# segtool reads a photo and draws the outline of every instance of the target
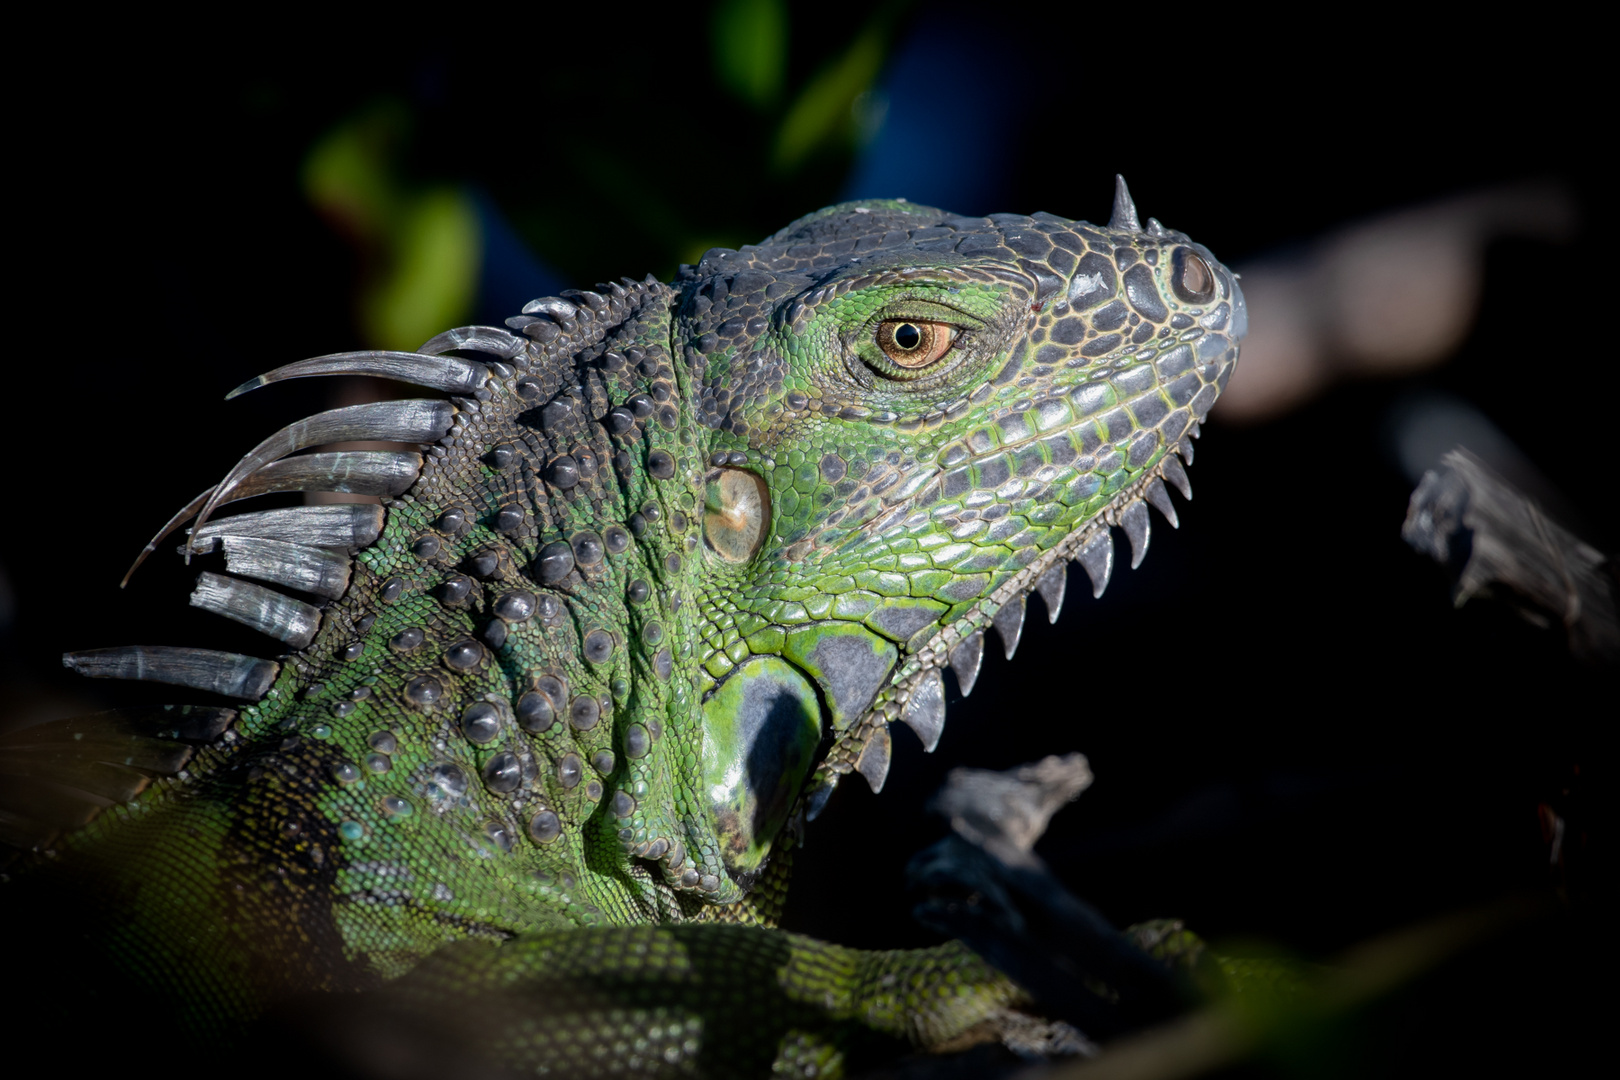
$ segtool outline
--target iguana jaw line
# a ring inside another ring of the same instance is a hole
[[[1194,422],[1180,441],[1120,492],[1088,522],[981,600],[967,615],[945,626],[922,650],[905,658],[862,718],[838,736],[800,799],[807,818],[816,817],[839,779],[850,771],[859,772],[875,792],[880,792],[886,779],[891,755],[888,727],[896,718],[903,721],[912,695],[951,663],[951,654],[960,644],[991,626],[997,613],[1010,603],[1022,606],[1043,576],[1107,534],[1111,527],[1125,528],[1133,550],[1133,569],[1146,554],[1149,532],[1142,528],[1139,541],[1122,519],[1132,507],[1141,507],[1141,520],[1146,522],[1146,493],[1155,483],[1162,488],[1168,468],[1179,471],[1183,459],[1190,466],[1194,457],[1191,439],[1200,437],[1200,425]],[[1093,578],[1094,596],[1100,597],[1108,584],[1113,558],[1110,536],[1107,568]],[[1009,660],[1017,645],[1017,635],[1007,650]]]

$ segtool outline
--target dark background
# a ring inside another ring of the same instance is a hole
[[[1155,519],[1152,550],[1137,572],[1121,566],[1101,601],[1078,583],[1054,628],[1035,604],[1015,663],[991,646],[973,698],[958,702],[934,756],[897,728],[894,768],[880,797],[850,781],[810,830],[787,913],[789,927],[852,945],[889,948],[933,941],[910,917],[903,865],[944,828],[921,809],[950,766],[1001,768],[1076,749],[1089,755],[1097,783],[1057,819],[1040,850],[1067,884],[1118,924],[1173,914],[1215,942],[1321,960],[1379,933],[1501,897],[1567,887],[1568,911],[1476,947],[1374,1011],[1305,1071],[1568,1064],[1590,1047],[1613,951],[1596,912],[1608,910],[1613,766],[1598,737],[1614,724],[1613,676],[1575,665],[1559,640],[1484,602],[1453,611],[1445,576],[1398,537],[1411,484],[1390,451],[1391,409],[1420,389],[1467,401],[1496,424],[1577,510],[1585,539],[1613,551],[1612,221],[1594,57],[1540,25],[1486,30],[1318,16],[1311,27],[1248,18],[1041,11],[912,4],[852,22],[810,6],[789,12],[774,92],[742,93],[718,56],[709,9],[543,11],[502,24],[393,29],[284,26],[204,40],[198,26],[138,24],[84,28],[11,71],[11,456],[2,673],[14,722],[169,696],[147,687],[82,683],[59,667],[63,650],[129,643],[193,644],[265,654],[263,640],[185,606],[192,572],[164,551],[121,593],[117,580],[152,531],[266,433],[331,401],[333,386],[299,382],[222,404],[242,379],[297,358],[366,345],[355,295],[386,273],[386,251],[313,202],[299,177],[312,145],[369,108],[404,117],[384,158],[400,191],[459,190],[481,206],[486,255],[468,321],[498,321],[532,295],[650,271],[665,277],[709,243],[745,243],[843,195],[900,195],[971,214],[1008,210],[1106,218],[1114,172],[1128,176],[1139,207],[1236,264],[1298,246],[1349,221],[1495,183],[1552,178],[1575,193],[1581,221],[1573,243],[1506,241],[1488,247],[1482,314],[1455,357],[1418,377],[1354,380],[1272,422],[1206,425],[1180,532]],[[831,97],[838,124],[786,165],[777,149],[796,102],[865,39],[879,52],[866,98]],[[1550,869],[1538,803],[1569,821],[1567,880]]]

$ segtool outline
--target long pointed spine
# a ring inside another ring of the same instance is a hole
[[[286,365],[247,381],[226,395],[227,401],[265,385],[305,377],[356,375],[379,377],[467,396],[476,395],[489,379],[490,371],[485,365],[458,357],[387,351],[361,351],[322,356]]]
[[[384,525],[385,511],[381,506],[373,504],[339,504],[333,505],[298,507],[236,515],[193,530],[189,543],[192,552],[212,551],[224,536],[246,536],[316,547],[357,550],[374,542]]]
[[[281,669],[278,663],[245,655],[211,650],[156,646],[127,646],[67,653],[63,658],[64,666],[88,677],[157,682],[213,692],[229,697],[255,701],[263,697]]]
[[[417,353],[436,356],[453,350],[466,350],[482,352],[511,360],[523,354],[527,347],[527,341],[502,328],[487,326],[467,326],[445,331],[430,339],[417,349]]]
[[[218,506],[229,499],[244,479],[272,462],[306,448],[331,442],[376,440],[415,443],[435,443],[447,433],[456,414],[451,403],[436,400],[410,399],[360,405],[327,411],[289,425],[268,438],[242,459],[216,488],[196,517],[199,530]]]
[[[421,472],[422,455],[414,452],[386,451],[341,451],[300,456],[273,462],[246,478],[222,505],[260,495],[288,491],[328,491],[349,494],[386,497],[396,496],[409,489]],[[217,489],[210,486],[169,519],[140,552],[120,583],[120,587],[125,587],[135,571],[164,540],[188,520],[196,515]]]
[[[281,541],[225,534],[220,537],[228,570],[233,575],[264,581],[331,599],[341,596],[347,590],[353,561],[341,551]]]
[[[313,641],[320,624],[320,610],[312,605],[292,598],[260,585],[237,580],[228,576],[205,572],[199,576],[198,583],[190,598],[191,605],[226,617],[282,641],[295,650],[303,649]]]

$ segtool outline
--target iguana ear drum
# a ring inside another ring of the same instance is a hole
[[[770,532],[771,506],[769,491],[763,479],[752,472],[735,468],[718,468],[707,477],[703,524],[704,540],[711,551],[725,562],[740,564],[752,559]]]

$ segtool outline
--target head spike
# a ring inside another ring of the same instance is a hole
[[[1131,197],[1125,180],[1122,175],[1116,174],[1116,180],[1112,212],[1109,224],[1109,228],[1139,232],[1143,229],[1135,206]]]

